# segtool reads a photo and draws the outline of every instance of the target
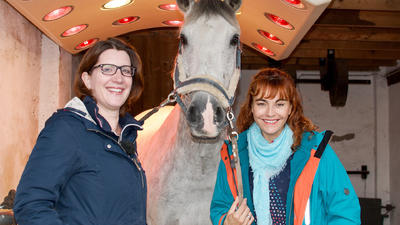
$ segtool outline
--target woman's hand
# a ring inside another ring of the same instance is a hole
[[[236,198],[227,214],[226,218],[224,222],[224,225],[251,225],[254,220],[254,218],[250,210],[247,205],[247,200],[246,198],[244,199],[239,207],[237,207],[239,200],[240,199]]]

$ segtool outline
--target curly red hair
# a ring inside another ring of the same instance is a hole
[[[289,101],[292,107],[290,115],[287,121],[287,123],[292,130],[294,138],[292,148],[294,152],[301,142],[303,132],[308,131],[313,131],[317,130],[317,126],[314,125],[311,120],[304,116],[302,104],[300,95],[297,90],[293,79],[290,75],[283,71],[275,68],[267,68],[261,70],[255,75],[253,77],[248,90],[245,102],[241,106],[239,115],[237,121],[237,126],[240,133],[246,130],[253,124],[254,120],[252,112],[252,107],[253,99],[261,93],[269,94],[267,96],[263,96],[268,99],[273,98],[277,95],[284,99]]]

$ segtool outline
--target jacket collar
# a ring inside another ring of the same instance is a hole
[[[64,110],[67,110],[72,112],[80,116],[88,121],[93,122],[91,123],[97,124],[90,115],[87,110],[85,104],[77,97],[75,97],[72,99],[65,105]]]
[[[68,102],[65,106],[64,109],[72,112],[76,114],[85,119],[89,123],[85,123],[88,128],[94,128],[93,126],[99,127],[103,130],[107,132],[111,132],[111,128],[109,124],[105,119],[105,118],[98,113],[98,107],[95,101],[90,97],[86,96],[83,101],[77,97],[75,97]],[[142,128],[143,123],[136,120],[127,112],[124,117],[120,117],[119,122],[123,130],[127,130],[125,128],[129,127],[129,130],[133,129],[135,131],[144,129]]]

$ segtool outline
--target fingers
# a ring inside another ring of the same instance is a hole
[[[253,217],[249,208],[247,205],[247,199],[243,199],[242,203],[238,206],[239,202],[238,198],[236,198],[228,212],[227,215],[224,225],[251,225],[254,220],[254,217]]]
[[[244,198],[239,206],[236,211],[238,215],[242,215],[245,209],[248,208],[247,205],[247,200],[248,199]]]
[[[243,224],[247,225],[251,225],[254,220],[254,218],[251,212],[249,211],[247,215]]]
[[[248,225],[251,225],[253,223],[254,219],[254,218],[251,214],[248,218],[248,219],[247,223],[244,224]]]
[[[239,216],[239,220],[241,221],[245,221],[248,217],[250,213],[251,215],[250,209],[248,208],[246,203],[247,203],[246,199],[244,199],[241,205],[237,211],[237,212]]]
[[[236,210],[237,206],[239,202],[239,200],[237,196],[236,198],[232,205],[231,206],[231,207],[228,212],[228,214],[233,214]]]

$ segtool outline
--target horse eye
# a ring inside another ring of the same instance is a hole
[[[184,34],[180,34],[180,38],[178,39],[180,39],[180,43],[184,46],[187,45],[187,39],[185,35]]]
[[[237,34],[235,34],[232,38],[230,42],[230,44],[231,46],[235,46],[239,44],[239,35]]]

